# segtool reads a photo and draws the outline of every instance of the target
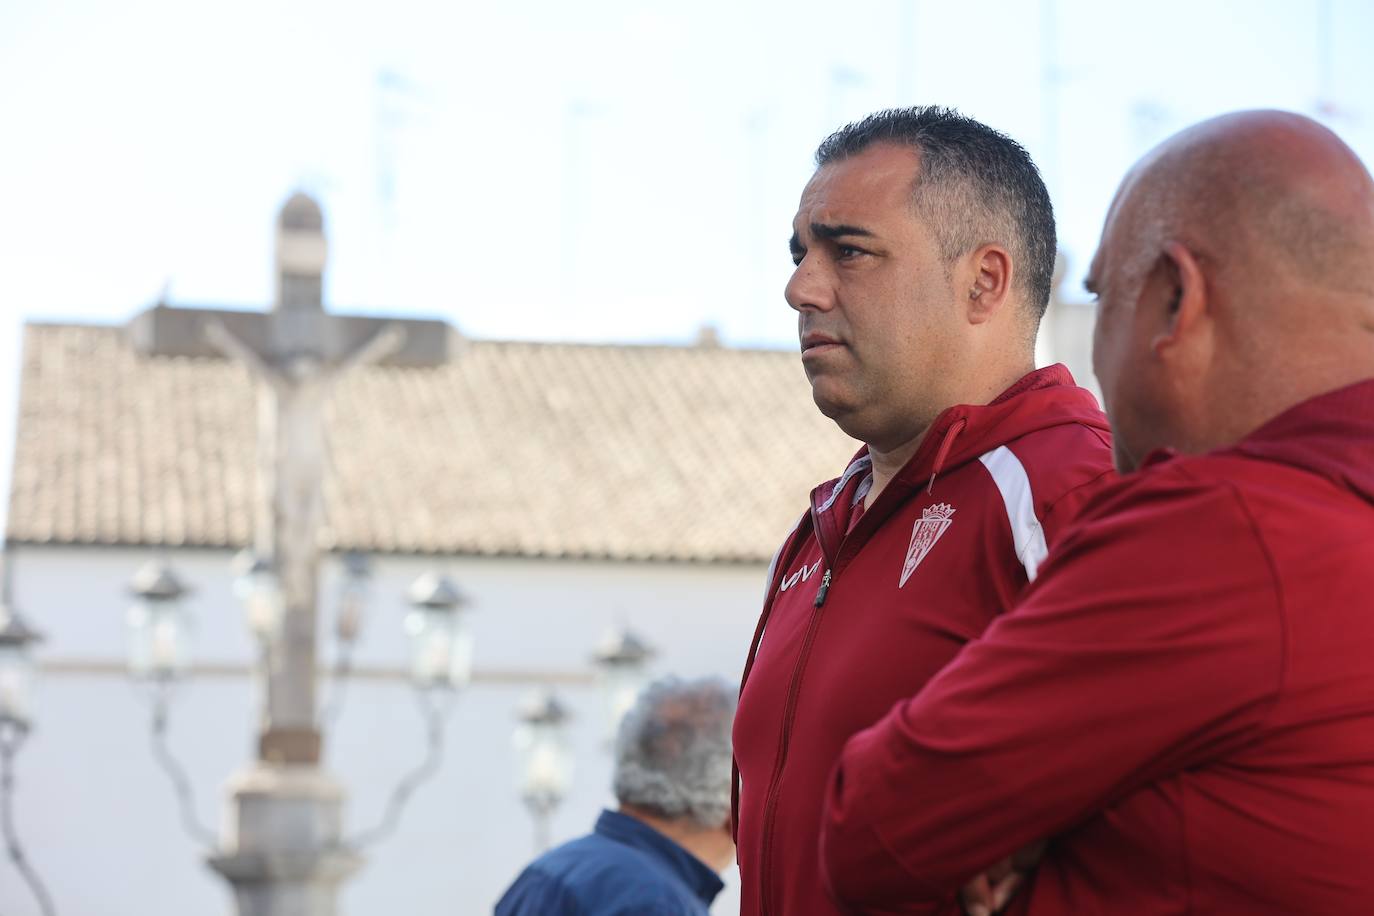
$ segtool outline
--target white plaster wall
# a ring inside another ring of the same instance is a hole
[[[1096,318],[1096,308],[1089,303],[1055,302],[1047,314],[1038,342],[1038,348],[1045,358],[1037,360],[1040,366],[1059,361],[1067,366],[1079,385],[1091,391],[1101,404],[1102,398],[1100,387],[1092,367],[1092,342]]]
[[[404,667],[409,649],[401,627],[404,588],[420,573],[436,568],[450,573],[471,597],[479,677],[457,703],[447,732],[445,765],[436,780],[418,791],[396,834],[369,852],[365,869],[345,889],[341,910],[350,916],[391,913],[454,916],[486,912],[531,854],[532,825],[516,794],[510,741],[514,707],[533,684],[481,677],[482,672],[539,671],[586,676],[588,657],[605,628],[621,619],[661,650],[654,671],[738,677],[761,599],[763,568],[381,557],[376,561],[374,600],[357,658],[360,666]],[[181,830],[171,788],[153,761],[148,742],[148,707],[139,690],[120,674],[56,672],[44,674],[36,699],[36,729],[19,756],[16,818],[32,862],[47,880],[63,916],[178,916],[232,912],[227,886],[203,864],[203,852]],[[10,556],[16,605],[48,636],[40,657],[50,665],[123,660],[126,580],[153,552],[118,549],[17,547]],[[350,789],[348,823],[357,832],[378,820],[392,784],[419,761],[423,750],[422,722],[411,692],[402,682],[352,682],[337,728],[325,736],[328,768]],[[225,781],[251,758],[256,704],[255,688],[245,677],[205,676],[188,681],[178,696],[171,722],[171,743],[192,777],[201,821],[218,829]],[[197,621],[196,658],[204,663],[248,664],[254,650],[231,592],[230,555],[219,551],[176,551],[162,554],[197,591],[191,602]],[[555,843],[585,832],[609,797],[609,758],[603,747],[599,696],[590,684],[570,682],[558,688],[576,715],[571,738],[578,762],[574,788],[552,824]],[[16,873],[0,860],[0,914],[36,912]],[[732,875],[715,912],[737,913],[737,882]],[[324,596],[326,627],[337,568],[329,569]]]

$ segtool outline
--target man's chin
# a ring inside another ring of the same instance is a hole
[[[813,400],[819,410],[824,416],[837,421],[848,412],[852,411],[853,407],[849,400],[830,390],[831,386],[813,380],[812,385],[812,392]]]
[[[835,422],[840,429],[853,438],[859,438],[850,426],[860,409],[852,398],[841,397],[835,392],[826,390],[819,386],[813,385],[813,400],[821,414]]]

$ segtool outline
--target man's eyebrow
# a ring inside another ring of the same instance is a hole
[[[1098,291],[1096,287],[1096,283],[1093,277],[1089,276],[1084,279],[1083,284],[1084,289],[1090,294],[1097,295]]]
[[[832,240],[847,236],[872,237],[874,233],[861,227],[845,224],[833,225],[818,223],[810,223],[810,231],[818,237]]]

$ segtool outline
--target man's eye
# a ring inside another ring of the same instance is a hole
[[[861,249],[852,246],[841,245],[837,247],[837,254],[842,259],[848,259],[867,253]]]

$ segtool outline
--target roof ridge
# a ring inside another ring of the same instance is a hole
[[[336,542],[380,552],[692,562],[765,562],[816,481],[833,477],[856,446],[814,408],[795,352],[666,344],[469,340],[440,371],[387,368],[349,376],[346,398],[326,419],[336,451],[326,489],[326,518]],[[137,359],[114,324],[29,322],[25,340],[7,535],[17,543],[159,546],[244,544],[251,535],[255,441],[252,381],[246,372],[225,372],[226,361],[206,358]]]

